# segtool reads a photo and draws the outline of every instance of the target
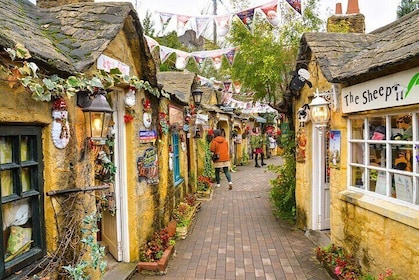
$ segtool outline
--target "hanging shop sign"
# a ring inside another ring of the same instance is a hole
[[[156,138],[157,140],[157,135],[156,131],[152,130],[140,130],[139,133],[139,137],[140,143],[146,143],[155,142]]]
[[[329,164],[331,168],[340,169],[341,149],[341,131],[339,130],[331,130],[329,134],[330,145],[329,151],[330,149],[329,160]]]
[[[169,105],[169,121],[171,126],[175,125],[178,127],[182,128],[184,123],[184,114],[183,109],[180,108],[173,105]]]
[[[415,104],[419,103],[417,96],[419,93],[419,68],[416,68],[386,76],[362,83],[347,87],[342,89],[341,100],[343,113],[347,113],[392,107]]]
[[[145,181],[149,184],[155,185],[154,184],[159,184],[158,169],[158,162],[157,149],[153,147],[150,147],[145,150],[143,156],[138,158],[137,163],[138,178],[139,182]]]
[[[113,69],[118,68],[123,74],[128,75],[130,74],[130,67],[122,62],[102,54],[98,57],[97,62],[97,69],[103,70],[109,73],[111,69]]]

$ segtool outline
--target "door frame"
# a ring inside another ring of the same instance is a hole
[[[115,120],[115,146],[114,150],[115,156],[115,160],[117,164],[117,172],[115,176],[115,205],[117,210],[115,215],[116,219],[118,254],[117,261],[130,262],[129,243],[129,234],[127,190],[127,182],[126,157],[127,153],[126,148],[126,133],[123,113],[125,110],[124,98],[125,94],[124,90],[120,89],[114,89],[114,93],[116,110],[113,114]]]
[[[325,218],[323,214],[327,211],[330,213],[330,198],[328,203],[325,199],[325,187],[329,189],[330,183],[326,183],[326,162],[327,158],[326,155],[327,151],[326,146],[327,127],[319,127],[313,126],[312,133],[312,207],[311,226],[313,230],[321,230],[330,229],[330,214],[327,220]],[[325,209],[325,207],[329,207],[329,209]]]

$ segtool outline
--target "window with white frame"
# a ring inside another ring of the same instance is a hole
[[[364,191],[371,192],[396,200],[415,205],[419,205],[419,139],[418,135],[419,119],[419,112],[403,112],[395,114],[388,114],[361,116],[348,118],[348,127],[349,155],[348,182],[350,187],[360,189]]]

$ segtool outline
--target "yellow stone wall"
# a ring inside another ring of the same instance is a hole
[[[419,214],[406,207],[398,206],[390,202],[378,201],[370,197],[358,193],[354,194],[347,190],[347,164],[348,160],[347,131],[347,117],[342,115],[339,109],[332,113],[330,122],[331,130],[341,130],[341,160],[340,169],[330,169],[331,221],[331,242],[343,247],[356,257],[365,273],[370,273],[376,276],[390,268],[402,279],[419,279],[419,225],[411,226],[410,222],[398,222],[406,219],[410,221],[418,220]],[[296,194],[298,217],[298,227],[304,229],[310,228],[311,223],[312,177],[312,150],[310,136],[313,128],[310,121],[305,127],[308,141],[306,148],[306,163],[297,163],[296,177],[297,179]],[[311,80],[314,86],[310,89],[306,85],[301,92],[300,98],[296,100],[294,109],[295,113],[303,104],[312,102],[310,97],[317,88],[321,91],[330,89],[331,85],[322,76],[320,69],[315,69],[313,64],[309,64],[309,73],[315,73]],[[295,118],[296,126],[298,130],[298,123]]]

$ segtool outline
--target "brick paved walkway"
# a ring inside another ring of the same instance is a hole
[[[222,174],[221,188],[216,188],[211,201],[203,201],[190,235],[184,240],[177,241],[175,256],[170,260],[167,274],[163,276],[153,276],[136,273],[130,280],[183,279],[247,279],[293,279],[322,280],[331,279],[315,259],[314,252],[315,245],[299,230],[278,220],[273,216],[269,196],[269,181],[276,175],[265,167],[255,168],[253,163],[246,166],[239,166],[237,172],[232,174],[234,186],[230,192],[224,174]],[[269,164],[281,164],[281,157],[274,157],[265,161]]]

